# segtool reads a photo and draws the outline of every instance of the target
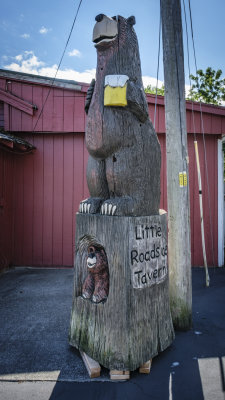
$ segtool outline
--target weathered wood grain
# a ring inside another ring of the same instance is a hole
[[[135,370],[170,345],[174,337],[173,327],[170,314],[168,292],[168,272],[161,282],[150,285],[145,284],[145,279],[141,280],[145,270],[140,277],[141,284],[139,288],[134,287],[132,276],[135,270],[131,262],[131,244],[134,245],[133,240],[135,233],[135,227],[156,225],[161,227],[162,243],[166,243],[167,237],[167,225],[166,214],[156,216],[132,217],[123,217],[82,214],[76,214],[76,249],[80,238],[87,234],[96,237],[98,241],[104,248],[108,259],[109,273],[109,294],[106,303],[95,304],[82,298],[82,285],[87,275],[86,260],[85,252],[81,254],[77,252],[75,262],[75,269],[74,296],[69,337],[70,344],[76,347],[107,368],[119,370]],[[146,251],[151,251],[154,244],[150,239],[143,239],[148,247]],[[138,262],[145,268],[151,267],[154,258],[151,262]],[[157,282],[156,272],[154,281]],[[142,240],[137,238],[137,242]],[[164,257],[164,262],[168,261]]]
[[[99,377],[101,372],[101,368],[98,362],[97,362],[91,358],[85,353],[81,351],[80,353],[81,355],[88,372],[88,373],[91,379],[92,378]]]
[[[130,372],[128,371],[111,370],[110,370],[110,379],[113,380],[117,381],[124,380],[129,380],[130,378]]]
[[[87,149],[90,154],[87,171],[87,182],[91,198],[86,200],[86,204],[90,207],[88,212],[92,214],[100,212],[101,203],[103,203],[102,214],[112,215],[112,210],[116,216],[131,216],[152,215],[158,213],[160,198],[160,175],[161,155],[159,143],[154,129],[148,115],[148,107],[143,87],[138,42],[133,26],[135,22],[134,16],[127,19],[120,16],[115,20],[100,13],[96,18],[93,36],[98,57],[96,73],[96,83],[92,82],[91,86],[87,93],[86,110],[88,112],[85,136]],[[127,76],[123,101],[105,102],[105,95],[111,81],[112,89],[119,76]],[[107,35],[112,30],[116,36]]]
[[[190,228],[190,204],[189,183],[186,185],[179,184],[179,174],[185,173],[189,182],[189,163],[187,143],[186,115],[185,100],[185,83],[182,32],[181,3],[180,0],[162,0],[160,4],[161,5],[164,67],[165,85],[166,146],[167,154],[168,229],[168,243],[170,259],[170,299],[172,315],[174,324],[177,329],[185,330],[190,329],[192,322],[192,293],[191,270],[191,251]]]
[[[140,373],[142,373],[149,374],[151,369],[152,360],[150,360],[148,361],[141,366],[140,365],[139,372]]]

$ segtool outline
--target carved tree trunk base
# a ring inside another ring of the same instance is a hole
[[[169,346],[174,338],[174,334],[169,305],[167,258],[167,219],[165,213],[160,215],[137,217],[121,217],[85,214],[77,214],[75,274],[74,296],[71,317],[69,338],[70,344],[82,351],[105,367],[111,370],[130,371],[135,370]],[[83,299],[82,294],[82,286],[88,275],[87,260],[88,247],[94,244],[104,248],[108,261],[109,279],[109,289],[108,296],[104,302],[96,303],[96,296]]]

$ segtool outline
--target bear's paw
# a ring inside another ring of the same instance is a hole
[[[133,215],[133,214],[135,210],[135,200],[128,196],[123,196],[125,197],[118,197],[106,200],[101,206],[101,211],[99,212],[103,215],[116,216],[120,216]]]
[[[100,209],[102,202],[105,200],[101,198],[89,198],[80,202],[79,209],[79,213],[95,214],[100,212]]]

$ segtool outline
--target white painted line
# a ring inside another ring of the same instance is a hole
[[[221,361],[216,357],[213,358],[208,358],[198,359],[198,362],[203,392],[204,400],[224,400],[223,384],[222,379],[221,362],[224,370],[225,362],[225,357],[221,357]]]

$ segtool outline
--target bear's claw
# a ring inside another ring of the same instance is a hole
[[[92,292],[88,293],[87,291],[82,293],[82,297],[85,299],[90,299],[92,296]]]
[[[107,300],[107,296],[106,296],[102,298],[99,296],[97,296],[93,295],[92,300],[95,304],[96,303],[105,302]]]
[[[79,212],[82,213],[89,213],[90,211],[91,204],[89,204],[81,202],[79,206]]]
[[[89,198],[80,202],[79,209],[79,213],[91,214],[95,214],[99,212],[101,204],[102,204],[103,200],[104,199],[98,198]]]
[[[115,204],[113,207],[113,205],[109,203],[106,203],[102,205],[101,208],[101,212],[99,212],[103,215],[114,215],[116,211],[117,206]]]

